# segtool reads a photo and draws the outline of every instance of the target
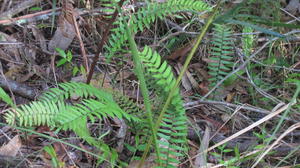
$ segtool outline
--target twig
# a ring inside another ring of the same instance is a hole
[[[257,165],[263,158],[268,153],[274,148],[274,146],[278,144],[283,138],[296,129],[300,127],[300,123],[296,123],[298,124],[295,124],[288,128],[281,136],[276,139],[276,141],[265,150],[251,167],[252,168],[256,167]]]
[[[85,70],[87,71],[89,68],[88,60],[84,45],[81,37],[81,32],[80,34],[79,28],[77,23],[76,18],[74,14],[74,12],[72,12],[72,18],[74,25],[75,31],[77,35],[78,41],[79,39],[81,53],[83,58]]]
[[[42,1],[43,0],[26,0],[28,1],[24,1],[20,3],[17,4],[19,5],[14,6],[10,9],[8,11],[4,12],[1,15],[0,13],[0,18],[8,18],[8,19],[17,14],[20,12],[21,12],[26,9]]]
[[[262,109],[252,107],[245,105],[239,105],[233,104],[226,102],[217,101],[207,100],[196,100],[198,101],[189,102],[184,104],[185,108],[187,109],[191,109],[196,107],[200,105],[198,104],[211,104],[227,106],[227,107],[240,108],[246,110],[252,111],[265,114],[269,114],[270,112],[270,111]]]
[[[86,83],[89,84],[91,80],[94,70],[95,67],[99,58],[100,54],[102,51],[104,45],[107,40],[113,23],[117,17],[118,13],[118,11],[116,8],[115,11],[112,17],[112,18],[105,29],[105,31],[103,35],[100,43],[98,47],[98,49],[93,59],[93,61],[91,65],[90,70],[89,70],[87,79]],[[118,4],[121,8],[125,0],[120,0]]]
[[[245,71],[247,75],[247,80],[255,89],[255,90],[264,96],[277,103],[284,103],[275,97],[266,92],[259,87],[257,86],[256,85],[252,79],[252,78],[246,65],[245,67]],[[245,62],[244,59],[245,58],[247,57],[241,52],[239,51],[241,50],[237,50],[237,53],[240,57],[243,64]]]

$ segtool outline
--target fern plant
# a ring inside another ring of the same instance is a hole
[[[177,89],[173,97],[171,104],[168,108],[163,118],[163,122],[159,128],[157,135],[160,148],[160,154],[159,158],[163,160],[163,165],[167,167],[175,167],[179,163],[179,159],[183,156],[185,149],[187,130],[187,119],[185,113],[185,111],[179,89]],[[161,61],[160,55],[147,46],[146,46],[140,54],[141,59],[145,70],[146,78],[147,82],[151,84],[150,88],[151,87],[162,101],[166,99],[168,94],[174,85],[176,81],[170,66],[165,61]]]
[[[98,147],[104,151],[104,155],[110,156],[110,152],[114,152],[105,143],[95,140],[90,134],[87,125],[88,121],[95,122],[97,118],[111,117],[124,118],[130,121],[142,123],[137,129],[145,137],[149,134],[150,126],[145,122],[139,122],[146,120],[143,110],[137,107],[133,102],[126,98],[117,94],[105,91],[83,83],[68,82],[59,84],[58,88],[53,88],[41,95],[39,100],[10,109],[5,115],[6,123],[22,126],[33,126],[46,125],[59,130],[72,130],[78,135],[89,143]],[[130,36],[124,34],[127,22],[132,26],[133,32],[143,31],[144,27],[149,28],[156,18],[163,18],[168,15],[180,11],[192,11],[197,12],[211,9],[208,5],[201,1],[197,0],[169,0],[163,3],[150,2],[135,13],[130,16],[126,15],[119,17],[115,23],[118,27],[112,30],[113,33],[106,47],[109,53],[109,58],[121,49],[126,43]],[[182,99],[178,88],[174,93],[171,103],[163,117],[163,121],[160,125],[156,136],[160,147],[159,154],[160,162],[165,167],[176,167],[186,150],[187,120]],[[143,51],[138,54],[142,61],[148,86],[153,89],[160,101],[165,101],[169,93],[175,85],[176,81],[171,68],[165,61],[161,61],[159,54],[146,46]],[[154,115],[154,119],[158,117],[159,107]]]
[[[107,160],[112,153],[116,153],[115,151],[110,149],[105,143],[94,139],[90,134],[87,125],[88,120],[95,122],[96,118],[112,117],[123,118],[131,121],[138,122],[139,119],[123,111],[114,100],[112,94],[110,93],[83,83],[78,83],[71,82],[59,84],[58,88],[53,88],[46,92],[41,96],[39,101],[34,101],[28,104],[21,105],[17,108],[10,109],[5,115],[6,122],[11,125],[26,126],[35,126],[46,125],[59,130],[73,130],[77,135],[85,140],[90,144],[97,147],[102,151]]]
[[[143,31],[145,27],[150,29],[150,25],[155,21],[156,18],[164,19],[163,18],[171,14],[181,11],[195,11],[193,12],[208,11],[212,8],[205,3],[199,0],[169,0],[163,3],[153,2],[148,2],[145,6],[140,8],[137,12],[129,16],[128,15],[119,17],[114,24],[117,28],[112,29],[112,33],[108,43],[105,48],[107,49],[108,53],[107,58],[109,59],[118,51],[125,45],[128,38],[126,34],[124,34],[126,27],[127,26],[123,24],[126,23],[130,20],[130,25],[132,26],[133,34],[139,31]]]
[[[231,37],[232,32],[231,34],[230,28],[229,28],[224,25],[214,24],[215,26],[213,30],[214,30],[212,43],[211,53],[210,62],[208,63],[209,75],[211,76],[209,80],[210,82],[210,86],[214,86],[219,81],[223,79],[231,70],[234,62],[233,57],[234,52],[233,51],[233,40]]]
[[[112,93],[105,91],[83,83],[68,82],[59,84],[57,88],[52,88],[40,96],[38,101],[34,101],[9,110],[5,115],[6,122],[12,125],[15,124],[19,126],[35,126],[46,125],[59,130],[73,130],[79,136],[91,144],[97,146],[104,151],[107,156],[111,151],[105,143],[100,143],[92,138],[86,125],[88,121],[95,122],[95,118],[112,117],[124,118],[130,121],[138,122],[145,119],[145,115],[137,105],[126,97],[114,92]],[[172,102],[165,115],[157,135],[159,138],[158,142],[161,148],[160,158],[164,161],[164,165],[168,167],[173,166],[179,163],[178,159],[182,156],[185,150],[184,146],[186,143],[186,136],[187,132],[185,111],[183,107],[183,103],[178,89],[172,100]],[[175,79],[170,66],[168,66],[166,62],[162,62],[158,53],[153,51],[147,45],[140,54],[147,76],[146,80],[152,85],[151,87],[155,92],[158,97],[162,100],[166,99],[168,93],[175,83]],[[149,132],[149,128],[144,121],[138,128],[146,138]]]

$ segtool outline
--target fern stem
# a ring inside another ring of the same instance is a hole
[[[204,26],[199,36],[198,37],[196,42],[194,46],[188,56],[178,77],[174,86],[171,90],[165,103],[155,124],[155,130],[154,128],[153,138],[151,138],[149,139],[145,150],[141,159],[139,163],[138,168],[141,168],[144,163],[145,160],[148,152],[149,152],[151,144],[153,139],[155,140],[156,139],[155,137],[157,133],[157,131],[159,127],[163,117],[169,105],[174,94],[180,83],[183,76],[186,71],[189,64],[199,45],[207,31],[209,27],[212,23],[216,15],[221,4],[221,1],[223,0],[219,0],[216,5],[211,16],[209,18],[207,22]]]
[[[135,68],[135,73],[137,76],[140,82],[140,86],[142,95],[143,95],[144,103],[148,120],[151,131],[153,135],[152,137],[154,141],[155,149],[159,163],[161,163],[161,161],[159,158],[159,148],[156,140],[157,138],[156,136],[154,124],[152,118],[153,118],[150,101],[149,92],[147,88],[145,77],[143,72],[142,63],[139,57],[139,55],[137,47],[135,41],[134,42],[132,31],[130,27],[130,20],[127,25],[126,23],[126,31],[128,38],[129,44],[130,46],[133,59]]]

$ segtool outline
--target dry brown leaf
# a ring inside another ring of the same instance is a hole
[[[20,149],[22,145],[21,141],[18,135],[17,135],[12,139],[10,140],[8,144],[4,145],[0,148],[0,154],[6,156],[10,156],[15,157]]]
[[[76,35],[75,27],[74,26],[73,21],[73,17],[71,13],[73,12],[73,7],[71,3],[68,3],[68,1],[62,1],[64,2],[63,5],[62,13],[59,17],[58,24],[59,25],[54,35],[48,45],[48,49],[50,52],[54,52],[55,50],[55,48],[59,48],[63,50],[66,50],[72,42]]]
[[[188,77],[186,73],[185,73],[182,78],[181,83],[183,87],[184,87],[186,91],[188,91],[192,90],[192,86],[191,82],[190,82]],[[176,63],[178,64],[174,67],[177,73],[178,75],[182,69],[182,65],[180,63]]]
[[[204,95],[208,93],[209,91],[209,83],[206,81],[204,81],[200,83],[199,86],[200,91],[200,95]]]
[[[1,46],[3,50],[6,54],[12,56],[10,57],[14,57],[14,59],[11,59],[18,62],[22,61],[21,60],[20,54],[19,52],[18,45],[12,44],[7,45]],[[0,41],[2,41],[14,43],[18,43],[18,41],[14,38],[13,37],[6,34],[2,32],[0,32]]]
[[[38,41],[40,46],[43,51],[47,51],[47,47],[46,40],[42,32],[34,25],[30,25],[27,27],[31,28],[33,34],[36,40]]]
[[[179,60],[179,58],[181,62],[183,59],[188,53],[192,48],[193,47],[196,40],[191,40],[193,41],[189,42],[182,47],[174,51],[171,55],[167,57],[167,59],[174,60]]]
[[[286,6],[285,10],[286,10],[292,14],[296,14],[297,11],[300,12],[300,4],[299,0],[292,0],[288,2],[290,3]]]
[[[198,155],[197,156],[195,160],[195,163],[194,163],[196,167],[203,167],[203,168],[207,166],[207,162],[206,155],[208,154],[202,152],[206,150],[207,150],[209,146],[210,138],[210,133],[211,131],[209,126],[206,126],[206,128],[204,134],[204,135],[201,141],[201,145],[199,151],[199,153],[202,153]]]

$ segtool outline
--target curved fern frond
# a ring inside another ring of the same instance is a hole
[[[171,14],[182,11],[191,11],[198,12],[207,10],[208,12],[212,8],[205,3],[199,0],[169,0],[163,3],[153,2],[149,3],[144,7],[140,8],[137,12],[129,16],[123,16],[118,18],[114,25],[116,25],[119,27],[112,29],[112,33],[110,39],[105,47],[108,52],[108,57],[107,55],[108,60],[118,51],[125,45],[128,38],[125,33],[125,27],[124,23],[126,23],[130,20],[133,32],[134,33],[139,31],[143,31],[145,27],[150,28],[151,23],[153,23],[157,17],[161,19]]]
[[[233,39],[231,38],[232,34],[229,28],[223,25],[215,24],[214,30],[214,34],[212,44],[213,45],[211,53],[211,57],[209,58],[211,62],[208,65],[209,72],[208,72],[211,77],[209,80],[211,82],[209,86],[214,86],[217,82],[223,79],[232,69],[233,63],[234,65],[233,54],[234,54],[233,49]]]
[[[187,130],[187,120],[184,107],[183,106],[183,102],[178,88],[175,92],[171,102],[164,116],[161,124],[158,131],[157,136],[159,137],[158,142],[161,147],[160,156],[165,166],[170,167],[174,167],[179,163],[179,159],[182,157],[185,150]],[[176,80],[173,74],[170,66],[165,61],[161,61],[160,55],[149,47],[146,46],[140,54],[141,59],[143,63],[147,76],[147,81],[151,81],[153,85],[152,87],[155,91],[159,97],[163,97],[165,99],[168,94],[172,88],[175,84]]]

